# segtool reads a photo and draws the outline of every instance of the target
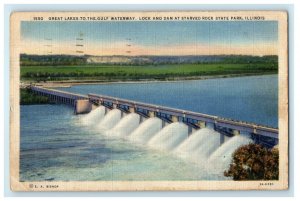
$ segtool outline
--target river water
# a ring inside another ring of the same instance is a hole
[[[243,137],[234,137],[220,147],[218,146],[219,134],[209,129],[204,129],[192,134],[193,138],[187,139],[187,128],[182,124],[174,123],[162,128],[160,120],[156,119],[150,119],[139,125],[135,114],[127,115],[121,119],[119,111],[112,111],[104,116],[103,108],[99,108],[88,115],[73,115],[72,107],[56,104],[58,105],[39,105],[21,106],[21,141],[20,164],[20,181],[53,181],[136,180],[222,180],[231,179],[223,177],[223,172],[228,166],[233,150],[242,144],[246,144],[250,141]],[[89,93],[96,93],[161,105],[195,111],[277,127],[277,75],[272,75],[247,77],[163,83],[136,84],[113,84],[75,86],[61,89],[84,94]],[[214,166],[219,163],[220,167]],[[125,124],[130,126],[124,128]]]
[[[200,80],[193,81],[171,82],[148,83],[140,84],[141,83],[90,85],[79,85],[68,88],[59,88],[62,90],[83,94],[92,93],[105,95],[143,102],[161,105],[213,115],[265,125],[274,127],[278,127],[278,75],[264,75],[262,76],[255,76],[228,78]]]

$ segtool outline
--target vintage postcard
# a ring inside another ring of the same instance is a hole
[[[170,190],[284,190],[288,188],[288,31],[288,14],[284,11],[189,11],[165,12],[16,12],[11,14],[10,23],[10,168],[10,182],[12,191],[125,191]]]

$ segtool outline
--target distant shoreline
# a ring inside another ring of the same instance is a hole
[[[35,85],[52,88],[59,87],[69,87],[77,85],[85,85],[118,84],[134,84],[138,83],[142,84],[153,83],[176,82],[189,81],[203,80],[212,79],[229,78],[238,77],[257,76],[270,75],[275,75],[279,73],[269,72],[265,72],[267,73],[252,73],[234,74],[214,75],[200,76],[178,77],[173,77],[172,79],[168,78],[164,80],[148,79],[139,80],[135,79],[121,80],[109,80],[111,81],[105,80],[69,80],[53,81],[41,82],[27,81],[21,80],[21,83],[20,88],[25,88],[30,85],[34,84]]]

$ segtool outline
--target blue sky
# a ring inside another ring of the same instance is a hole
[[[51,38],[53,44],[58,45],[63,43],[72,45],[81,32],[83,34],[84,42],[86,47],[91,46],[91,49],[95,49],[95,43],[103,52],[108,44],[111,47],[121,48],[120,44],[130,43],[134,47],[138,47],[137,50],[144,51],[143,48],[153,48],[153,54],[154,48],[178,47],[183,46],[192,48],[197,45],[216,47],[220,46],[230,48],[241,47],[245,48],[247,45],[251,49],[260,45],[266,49],[266,45],[272,46],[273,50],[277,48],[278,33],[276,21],[248,21],[238,22],[234,21],[228,22],[212,21],[214,22],[200,21],[181,22],[175,21],[153,21],[147,22],[141,21],[113,22],[115,21],[97,22],[31,22],[22,22],[21,27],[21,40],[25,43],[37,44],[38,43],[45,44],[45,38]],[[25,52],[29,48],[24,48]],[[159,50],[155,51],[159,54]]]

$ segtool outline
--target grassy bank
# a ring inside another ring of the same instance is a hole
[[[262,74],[277,73],[278,69],[278,66],[274,64],[170,64],[166,65],[161,65],[157,66],[153,65],[143,66],[128,66],[102,65],[62,66],[25,66],[21,67],[21,80],[44,81],[69,80],[81,80],[83,79],[107,81],[116,80],[124,81],[129,80],[143,80],[147,79],[152,80],[172,80],[174,77],[182,79],[195,76],[212,76],[216,75],[245,74]]]
[[[48,104],[50,103],[50,99],[49,101],[48,97],[40,96],[35,94],[29,89],[20,89],[20,104],[23,105],[40,104]]]

